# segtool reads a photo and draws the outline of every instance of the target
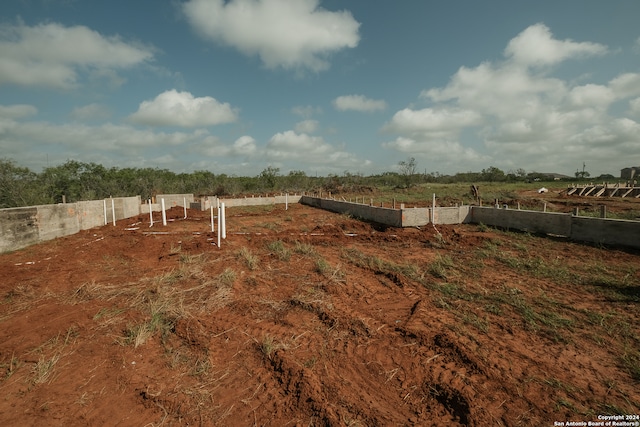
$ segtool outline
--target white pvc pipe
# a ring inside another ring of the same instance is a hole
[[[108,224],[107,213],[107,205],[106,200],[107,199],[103,200],[104,204],[104,225],[106,225]]]
[[[221,223],[221,234],[223,239],[226,239],[226,217],[225,204],[221,202],[221,218],[222,216]]]
[[[167,221],[165,207],[165,201],[163,197],[161,200],[162,218],[163,222],[163,226],[167,226]]]
[[[148,227],[152,227],[153,225],[153,216],[151,203],[151,199],[148,199],[149,212],[150,218],[150,226]]]
[[[184,219],[188,218],[187,217],[186,199],[187,198],[183,198],[184,215]]]
[[[285,210],[288,210],[288,193],[286,193],[285,196]]]
[[[220,207],[219,198],[217,201],[217,211],[218,215],[217,217],[218,225],[217,242],[219,249],[221,245],[221,218]]]
[[[435,203],[436,197],[435,193],[433,193],[432,204],[431,217],[431,221],[432,225],[434,223],[435,213]]]
[[[115,203],[113,198],[111,199],[112,205],[112,209],[113,221],[113,225],[116,226],[115,206]]]

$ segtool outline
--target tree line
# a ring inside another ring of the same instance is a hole
[[[157,194],[169,194],[190,193],[201,195],[233,196],[279,192],[299,193],[304,192],[331,191],[337,194],[341,192],[354,192],[383,186],[405,188],[422,183],[489,182],[502,182],[544,179],[543,174],[527,173],[521,169],[507,173],[493,166],[478,172],[457,173],[453,175],[443,175],[436,172],[418,173],[415,158],[410,158],[398,164],[398,170],[369,176],[346,171],[340,175],[333,174],[324,177],[310,176],[303,171],[292,171],[287,174],[280,174],[280,168],[269,166],[254,177],[246,177],[214,173],[210,171],[200,170],[189,173],[175,173],[167,169],[151,168],[107,168],[99,164],[70,160],[61,165],[45,168],[40,174],[18,165],[10,159],[0,159],[0,208],[5,208],[87,200],[138,195],[145,199],[150,198]]]

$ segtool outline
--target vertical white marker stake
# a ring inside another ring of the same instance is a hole
[[[104,204],[104,225],[106,225],[108,224],[107,213],[107,207],[106,200],[107,199],[103,200]]]
[[[184,215],[184,219],[188,218],[187,217],[186,199],[187,198],[183,198]]]
[[[214,226],[214,220],[213,205],[210,206],[211,214],[211,232],[213,233],[215,231]]]
[[[431,220],[432,223],[434,223],[435,213],[435,203],[436,197],[435,193],[433,193],[432,202]]]
[[[286,193],[285,196],[285,210],[288,210],[288,193]]]
[[[153,225],[153,216],[151,203],[151,199],[148,199],[149,212],[150,216],[150,226],[148,227],[152,227]]]
[[[167,226],[167,221],[165,207],[165,201],[163,197],[161,200],[162,218],[163,222],[163,226]]]
[[[116,226],[115,206],[115,205],[113,197],[111,200],[112,204],[112,209],[113,221],[113,225]]]
[[[218,198],[217,203],[217,214],[218,214],[217,218],[218,224],[217,242],[219,249],[221,245],[221,216],[220,203]]]
[[[226,215],[225,204],[221,202],[221,218],[222,216],[221,223],[221,234],[223,239],[226,239]]]

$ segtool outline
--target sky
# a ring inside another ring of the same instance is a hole
[[[240,176],[255,176],[268,167],[278,168],[283,175],[299,170],[311,175],[373,174],[398,170],[398,163],[415,157],[418,172],[452,174],[495,167],[504,171],[553,172],[572,176],[584,166],[591,175],[610,174],[619,176],[621,168],[640,165],[640,0],[495,0],[403,1],[379,0],[3,0],[0,10],[0,157],[37,171],[72,160],[120,168],[135,167],[168,169],[177,173],[201,170]]]

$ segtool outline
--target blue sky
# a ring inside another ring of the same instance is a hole
[[[415,156],[419,171],[449,173],[475,171],[492,166],[504,169],[572,174],[585,163],[592,176],[608,172],[617,176],[621,168],[640,164],[640,2],[635,0],[492,1],[248,0],[139,0],[133,1],[5,0],[0,13],[0,156],[37,171],[72,159],[120,167],[158,167],[180,172],[207,170],[217,173],[254,176],[270,165],[285,174],[296,169],[311,175],[395,171],[399,161]]]

